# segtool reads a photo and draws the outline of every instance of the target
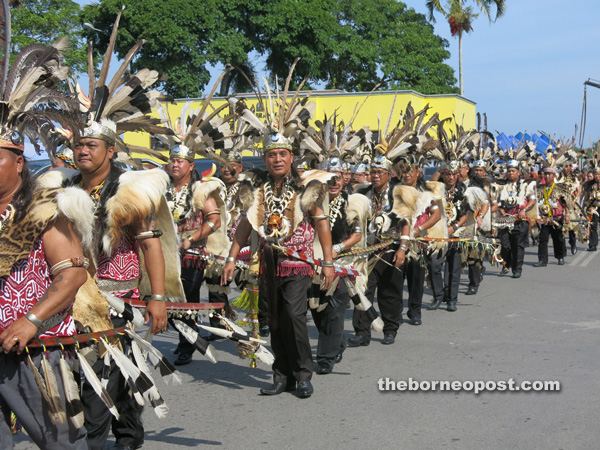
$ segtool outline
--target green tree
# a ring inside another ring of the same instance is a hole
[[[161,71],[167,78],[163,90],[176,97],[200,96],[210,78],[209,65],[229,64],[242,68],[251,80],[255,67],[248,54],[263,57],[271,78],[285,79],[292,62],[300,56],[292,86],[308,75],[310,85],[323,84],[330,88],[341,88],[349,90],[370,90],[380,81],[385,88],[415,89],[425,93],[453,92],[456,81],[452,69],[442,62],[449,57],[448,42],[434,35],[433,29],[424,16],[394,0],[227,0],[205,0],[201,5],[195,0],[166,0],[162,2],[149,2],[145,0],[102,0],[99,4],[85,5],[81,22],[88,22],[104,32],[87,33],[98,51],[104,51],[112,25],[121,5],[125,4],[115,51],[120,58],[141,38],[147,41],[133,63],[133,69],[148,67]],[[248,90],[244,77],[234,70],[222,82],[220,94],[224,95],[232,90]]]
[[[79,20],[80,6],[72,0],[20,0],[21,7],[11,8],[12,21],[11,54],[16,54],[25,46],[34,43],[52,44],[58,38],[66,35],[69,39],[70,47],[65,53],[65,62],[73,72],[85,71],[86,64],[86,48],[82,33],[83,29]]]
[[[459,45],[459,78],[460,94],[463,95],[463,79],[462,56],[462,40],[463,32],[467,33],[472,31],[472,21],[478,16],[471,6],[465,7],[462,0],[446,0],[444,6],[441,0],[427,0],[426,5],[429,11],[429,16],[430,20],[435,21],[434,12],[440,12],[445,16],[449,23],[451,30],[453,36],[458,35]],[[504,14],[506,5],[504,0],[474,0],[475,5],[483,12],[490,22],[494,22]],[[496,15],[492,15],[492,10],[495,6]]]
[[[143,0],[105,0],[98,4],[86,5],[83,9],[83,19],[106,33],[88,33],[88,37],[93,41],[95,49],[99,52],[106,49],[113,22],[123,3],[126,7],[122,16],[115,48],[116,54],[122,58],[137,41],[143,39],[147,40],[132,65],[134,70],[145,67],[157,69],[167,77],[162,87],[167,93],[176,97],[192,97],[199,96],[210,79],[209,65],[224,64],[243,65],[248,63],[248,54],[255,46],[249,37],[247,22],[252,13],[252,3],[241,0],[208,0],[200,2],[193,0],[173,0],[154,2]],[[234,79],[226,82],[233,83]]]
[[[394,89],[411,89],[427,94],[456,92],[454,72],[444,61],[451,55],[447,50],[449,43],[433,33],[433,28],[424,15],[416,13],[414,9],[394,0],[356,0],[349,2],[339,2],[335,17],[341,26],[338,30],[339,34],[333,39],[333,54],[322,62],[320,76],[330,88],[342,88],[348,90],[370,90],[379,82],[383,88]]]

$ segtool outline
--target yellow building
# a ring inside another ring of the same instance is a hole
[[[467,130],[476,128],[476,110],[474,102],[456,94],[425,95],[414,91],[381,91],[373,92],[368,98],[368,92],[349,93],[338,90],[324,90],[322,91],[302,91],[299,96],[306,96],[310,92],[311,99],[317,105],[313,120],[323,120],[324,116],[330,117],[337,110],[338,122],[348,123],[357,107],[362,106],[353,124],[355,130],[367,126],[373,131],[378,131],[378,114],[382,129],[387,121],[395,98],[395,104],[390,124],[394,126],[410,101],[415,111],[419,111],[428,104],[431,108],[428,116],[438,113],[440,118],[454,117]],[[151,146],[149,134],[144,133],[125,133],[124,137],[125,143],[147,147]],[[173,117],[178,117],[184,104],[190,102],[200,106],[203,99],[179,99],[169,106],[169,114]],[[246,98],[249,107],[257,102],[253,94],[235,94],[239,98]],[[215,109],[228,100],[222,97],[213,97],[213,102]],[[455,129],[454,124],[449,123],[444,128],[450,132]]]

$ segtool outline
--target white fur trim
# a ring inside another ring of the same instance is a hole
[[[72,222],[86,254],[90,251],[93,239],[94,211],[93,201],[85,191],[77,187],[68,187],[57,195],[57,199],[58,213],[64,216]]]

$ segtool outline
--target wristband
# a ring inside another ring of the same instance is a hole
[[[330,268],[334,267],[333,261],[323,261],[322,264],[323,267],[332,267]]]
[[[408,249],[408,247],[407,246],[403,244],[404,245],[400,245],[399,249],[404,251],[405,253]]]
[[[192,236],[191,233],[187,238],[190,243],[190,245],[193,245],[195,241]]]
[[[225,261],[227,262],[225,263],[235,263],[236,261],[237,260],[233,257],[227,257]]]
[[[406,235],[401,235],[400,238],[400,240],[410,240],[410,236]]]
[[[418,227],[417,225],[417,229],[421,232],[423,232],[423,228],[419,225]]]
[[[346,249],[345,245],[343,242],[334,245],[333,248],[334,251],[339,254],[340,253],[344,250]]]
[[[151,301],[163,301],[163,302],[167,301],[167,297],[165,295],[153,294],[150,298]]]
[[[43,324],[43,322],[32,312],[30,311],[25,314],[25,316],[38,330]]]
[[[217,230],[217,228],[213,222],[209,221],[207,221],[206,224],[210,227],[213,232],[216,232]]]
[[[430,209],[431,211],[439,209],[439,206],[438,205],[434,205],[430,207]]]

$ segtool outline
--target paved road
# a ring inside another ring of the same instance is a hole
[[[146,438],[144,449],[157,450],[205,447],[264,449],[348,448],[489,449],[597,449],[599,440],[600,360],[600,313],[598,309],[598,254],[581,251],[560,268],[553,259],[546,269],[530,267],[537,260],[535,248],[528,248],[522,279],[500,276],[497,268],[489,268],[477,296],[465,296],[466,284],[464,275],[457,312],[423,311],[423,326],[415,327],[405,323],[400,329],[396,345],[381,346],[382,334],[376,333],[369,347],[349,348],[334,374],[314,377],[315,396],[300,400],[288,392],[274,398],[258,396],[258,389],[270,383],[271,371],[260,363],[254,370],[236,356],[231,342],[216,342],[220,362],[215,366],[196,353],[193,363],[181,369],[185,384],[176,388],[159,385],[171,408],[168,419],[158,420],[148,408],[145,412]],[[387,377],[393,380],[451,380],[514,381],[556,380],[561,382],[561,392],[482,392],[379,392],[378,379]],[[156,346],[169,355],[175,345],[176,335],[172,332],[157,339]],[[15,448],[19,450],[34,448],[30,441],[20,436]],[[351,311],[347,312],[346,331],[351,334]],[[314,326],[309,322],[313,348],[316,344]]]

